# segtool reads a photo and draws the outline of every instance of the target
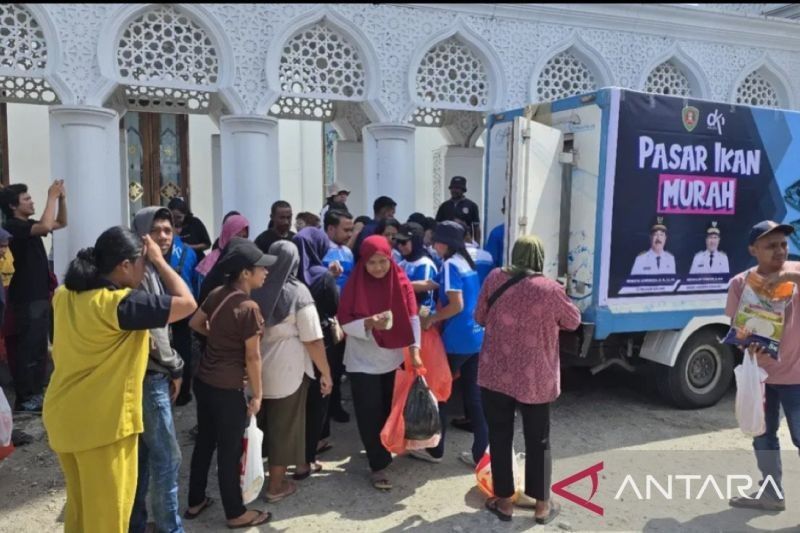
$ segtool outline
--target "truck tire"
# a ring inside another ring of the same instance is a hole
[[[728,390],[733,376],[734,356],[729,346],[721,344],[718,340],[717,330],[709,329],[696,332],[690,337],[683,346],[673,367],[661,366],[658,378],[658,388],[663,398],[678,407],[686,409],[708,407],[717,403]]]

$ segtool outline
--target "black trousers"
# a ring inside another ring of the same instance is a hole
[[[306,406],[305,449],[306,463],[312,463],[316,461],[317,449],[318,443],[322,437],[323,428],[327,418],[330,396],[324,397],[322,395],[320,385],[319,372],[316,372],[317,375],[315,380],[310,381],[308,389]]]
[[[181,390],[180,394],[184,396],[190,393],[193,373],[193,364],[192,333],[189,325],[189,318],[188,318],[172,324],[172,346],[178,353],[184,362]]]
[[[514,416],[515,410],[519,409],[522,420],[526,454],[525,465],[525,494],[538,500],[546,500],[550,498],[550,489],[552,473],[552,462],[549,439],[550,425],[550,404],[524,404],[507,395],[481,387],[481,394],[484,414],[488,425],[492,475],[495,496],[506,498],[513,496],[515,490],[512,463],[513,459]]]
[[[321,433],[320,438],[323,439],[330,437],[330,423],[332,414],[342,411],[341,396],[341,380],[344,373],[344,367],[343,360],[346,340],[334,345],[326,344],[326,354],[329,366],[331,370],[333,385],[331,394],[329,397],[328,407]]]
[[[14,361],[13,372],[17,405],[43,392],[47,377],[48,339],[50,324],[50,303],[47,299],[28,302],[22,302],[14,304],[14,317],[16,324],[16,334],[9,344],[10,354]]]
[[[391,454],[385,449],[380,440],[380,433],[390,414],[393,394],[395,371],[383,374],[347,373],[350,379],[355,413],[359,434],[366,451],[370,468],[374,472],[382,470],[392,462]]]
[[[227,519],[237,518],[246,511],[242,498],[240,483],[240,460],[243,452],[242,439],[248,421],[245,395],[243,389],[221,389],[207,384],[200,380],[195,380],[194,385],[197,409],[198,432],[191,460],[188,502],[190,507],[199,505],[205,500],[209,469],[214,451],[217,451],[218,482],[224,511]]]

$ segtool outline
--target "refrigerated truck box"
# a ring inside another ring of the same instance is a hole
[[[738,352],[719,342],[731,323],[724,313],[729,279],[755,264],[748,251],[748,232],[755,223],[766,219],[789,223],[800,229],[800,112],[651,94],[609,87],[592,93],[489,115],[487,121],[484,235],[504,222],[505,261],[518,235],[533,233],[542,239],[545,247],[545,275],[563,280],[570,298],[581,309],[583,324],[575,335],[562,335],[562,364],[590,366],[594,373],[614,364],[632,370],[648,367],[654,371],[659,390],[674,403],[687,408],[715,404],[728,388]],[[799,233],[790,238],[790,253],[797,254]],[[536,317],[519,317],[523,323]]]

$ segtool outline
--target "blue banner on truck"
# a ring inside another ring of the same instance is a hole
[[[800,154],[789,149],[793,142],[793,133],[800,140],[800,119],[796,114],[718,103],[622,91],[619,102],[615,170],[612,182],[613,202],[607,298],[612,299],[674,296],[691,299],[692,295],[725,293],[732,276],[754,264],[747,247],[747,236],[752,225],[766,219],[782,221],[791,216],[786,204],[800,221]]]

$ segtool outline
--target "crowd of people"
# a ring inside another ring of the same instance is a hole
[[[212,243],[205,226],[179,197],[164,206],[145,207],[133,215],[131,228],[110,227],[70,262],[61,287],[52,276],[42,237],[67,225],[66,191],[62,180],[53,183],[39,221],[25,185],[8,186],[0,196],[6,231],[0,232],[0,257],[14,256],[7,316],[16,324],[4,333],[15,385],[15,412],[41,412],[49,443],[57,455],[67,484],[66,531],[146,531],[150,520],[158,531],[183,531],[183,521],[195,519],[215,502],[207,494],[208,476],[215,451],[222,509],[230,529],[267,523],[272,513],[245,507],[239,484],[243,433],[252,415],[264,433],[262,456],[269,464],[264,499],[273,504],[296,493],[298,484],[324,469],[317,456],[331,448],[331,422],[349,423],[352,415],[343,408],[341,389],[345,375],[351,389],[356,427],[366,452],[373,488],[392,490],[391,456],[379,436],[392,408],[395,374],[409,352],[411,366],[422,367],[421,331],[439,329],[452,375],[460,387],[465,416],[451,423],[474,434],[473,445],[457,457],[474,468],[491,442],[497,494],[486,507],[503,520],[511,517],[513,413],[518,404],[522,410],[528,456],[528,494],[536,499],[536,521],[552,521],[558,506],[549,504],[549,404],[558,394],[558,329],[578,327],[580,316],[560,285],[542,277],[543,253],[540,241],[528,237],[515,244],[511,265],[502,270],[502,227],[492,232],[493,254],[480,248],[478,206],[466,197],[466,179],[456,176],[451,181],[451,198],[439,208],[436,219],[414,212],[404,224],[395,218],[396,202],[384,195],[374,200],[372,217],[355,217],[346,205],[349,190],[335,183],[319,216],[306,212],[294,216],[291,204],[279,200],[270,207],[268,229],[250,241],[249,221],[235,210],[225,215],[218,240]],[[172,409],[195,401],[197,415],[186,508],[180,513],[177,476],[182,459]],[[412,457],[435,463],[443,461],[449,406],[440,402],[441,438],[437,447],[409,452]],[[543,318],[522,337],[509,318],[534,307]],[[50,309],[53,313],[52,371],[47,367]],[[25,445],[27,435],[17,434],[16,445]],[[509,343],[530,351],[508,350]]]

